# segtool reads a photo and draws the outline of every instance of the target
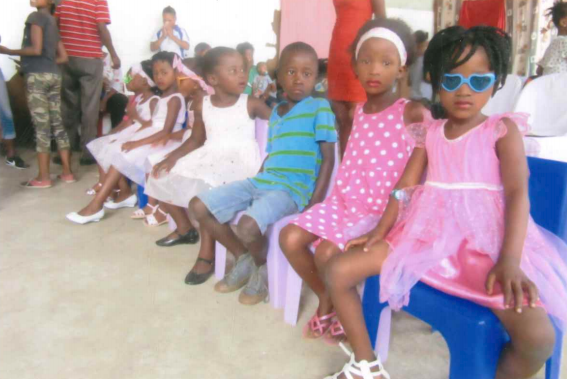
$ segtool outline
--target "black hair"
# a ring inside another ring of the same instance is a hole
[[[168,6],[164,8],[162,12],[162,16],[164,14],[171,14],[176,17],[176,12],[174,8],[170,6]]]
[[[196,45],[194,49],[195,53],[198,53],[205,50],[211,49],[211,47],[209,44],[202,42]]]
[[[254,51],[254,48],[252,44],[248,42],[244,42],[237,45],[236,49],[240,54],[244,55],[246,50],[250,50]]]
[[[378,18],[369,21],[362,26],[357,35],[351,47],[352,59],[353,64],[356,60],[355,54],[357,45],[364,34],[372,29],[382,27],[394,32],[402,41],[406,50],[407,54],[406,66],[410,66],[414,62],[416,53],[416,44],[410,27],[403,21],[399,19],[385,18]]]
[[[207,80],[207,75],[210,75],[214,73],[214,69],[218,66],[222,57],[228,55],[236,53],[238,51],[228,47],[224,47],[216,47],[211,49],[207,52],[203,58],[202,67],[204,79]]]
[[[174,59],[177,55],[178,54],[166,51],[161,51],[152,56],[151,63],[152,61],[152,65],[159,61],[165,61],[169,63],[169,64],[173,66],[173,63]]]
[[[414,32],[414,39],[416,43],[417,44],[421,44],[425,42],[429,39],[429,33],[421,30],[417,30],[419,31]]]
[[[322,58],[318,60],[318,70],[319,76],[326,76],[327,74],[328,62],[328,58]]]
[[[554,24],[558,29],[560,26],[560,20],[566,17],[567,17],[567,2],[563,2],[559,0],[555,2],[555,3],[552,7],[547,10],[546,16],[551,16]]]
[[[304,53],[308,55],[311,55],[314,61],[318,70],[319,62],[318,57],[316,52],[314,48],[310,45],[306,43],[302,42],[295,42],[286,46],[282,51],[279,58],[278,63],[278,71],[280,68],[282,63],[287,60],[290,54],[299,53]]]
[[[146,74],[149,77],[153,79],[153,60],[145,60],[140,63],[143,70]],[[157,95],[161,95],[161,92],[157,86],[153,86],[155,87],[151,87],[151,91],[155,94]]]
[[[490,70],[494,71],[496,78],[493,95],[504,85],[511,64],[511,38],[507,33],[498,28],[487,26],[478,26],[468,29],[458,26],[453,26],[440,31],[432,38],[424,55],[424,75],[430,78],[434,96],[439,92],[444,74],[467,62],[479,48],[484,48],[489,61]],[[443,117],[443,110],[436,104],[433,109],[434,116],[438,118]],[[464,58],[460,59],[465,49],[470,46],[470,51]]]

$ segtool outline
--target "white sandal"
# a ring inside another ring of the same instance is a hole
[[[349,362],[345,365],[341,371],[331,376],[326,377],[325,379],[338,379],[342,373],[346,379],[354,379],[353,374],[364,379],[376,379],[374,378],[390,379],[389,375],[384,368],[378,355],[377,359],[373,362],[369,362],[365,360],[358,362],[355,361],[354,354],[345,347],[343,343],[339,344],[345,353],[350,356]],[[371,372],[374,367],[378,367],[379,371]]]
[[[144,220],[144,224],[149,227],[157,227],[167,223],[168,219],[167,218],[168,214],[162,211],[159,207],[159,205],[157,205],[153,210],[152,214],[146,216],[146,219]],[[155,217],[155,212],[160,212],[166,218],[162,221],[160,222],[159,223]]]
[[[146,213],[144,212],[143,208],[137,210],[131,215],[131,219],[143,219],[147,217]],[[159,207],[159,205],[153,206],[149,203],[145,205],[151,208],[149,209],[152,209],[152,214],[155,213],[157,207]]]
[[[102,186],[102,184],[103,183],[99,182],[92,187],[93,188],[88,189],[85,193],[90,196],[95,196],[97,192],[95,189],[95,188],[99,188],[99,190]]]

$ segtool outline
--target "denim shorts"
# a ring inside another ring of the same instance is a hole
[[[223,186],[214,188],[197,196],[206,206],[218,221],[223,224],[228,222],[234,218],[238,212],[245,211],[245,214],[255,220],[262,234],[267,230],[268,226],[287,216],[298,212],[298,208],[292,197],[286,191],[276,190],[265,190],[256,188],[249,179],[235,182]]]
[[[4,77],[0,69],[0,123],[2,130],[2,139],[11,140],[16,138],[16,136],[13,118],[7,89]]]

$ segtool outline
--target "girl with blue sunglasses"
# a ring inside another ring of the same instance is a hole
[[[538,372],[554,351],[555,333],[549,316],[562,325],[567,321],[567,246],[558,238],[536,225],[529,215],[527,160],[524,153],[522,135],[528,131],[527,115],[510,113],[487,117],[480,112],[490,98],[504,83],[510,62],[510,37],[500,29],[481,26],[467,30],[457,26],[444,29],[432,39],[424,57],[424,72],[430,77],[435,95],[439,97],[444,117],[415,126],[410,130],[416,140],[416,146],[403,173],[392,192],[387,206],[377,226],[368,233],[349,242],[344,253],[331,258],[325,275],[333,304],[357,359],[372,360],[373,353],[362,315],[362,309],[356,287],[368,277],[380,274],[380,300],[396,311],[409,303],[411,287],[420,281],[448,294],[466,299],[491,309],[503,324],[511,339],[500,355],[495,379],[530,378]],[[379,367],[372,367],[370,372],[361,372],[352,378],[385,378]]]

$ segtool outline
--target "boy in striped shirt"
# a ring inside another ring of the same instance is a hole
[[[313,48],[305,43],[297,42],[286,47],[282,52],[278,69],[278,81],[284,89],[287,101],[280,103],[272,112],[267,150],[268,156],[264,162],[262,171],[253,178],[219,187],[203,193],[191,201],[190,207],[201,226],[201,233],[207,233],[220,242],[233,254],[236,261],[233,269],[214,287],[217,292],[226,293],[235,291],[246,285],[239,298],[240,303],[252,305],[264,300],[268,296],[266,259],[267,255],[265,232],[268,226],[289,215],[302,211],[323,200],[326,194],[334,165],[336,136],[335,117],[327,100],[311,98],[317,76],[318,64],[317,54]],[[237,226],[235,234],[228,223],[240,211],[246,211]]]

